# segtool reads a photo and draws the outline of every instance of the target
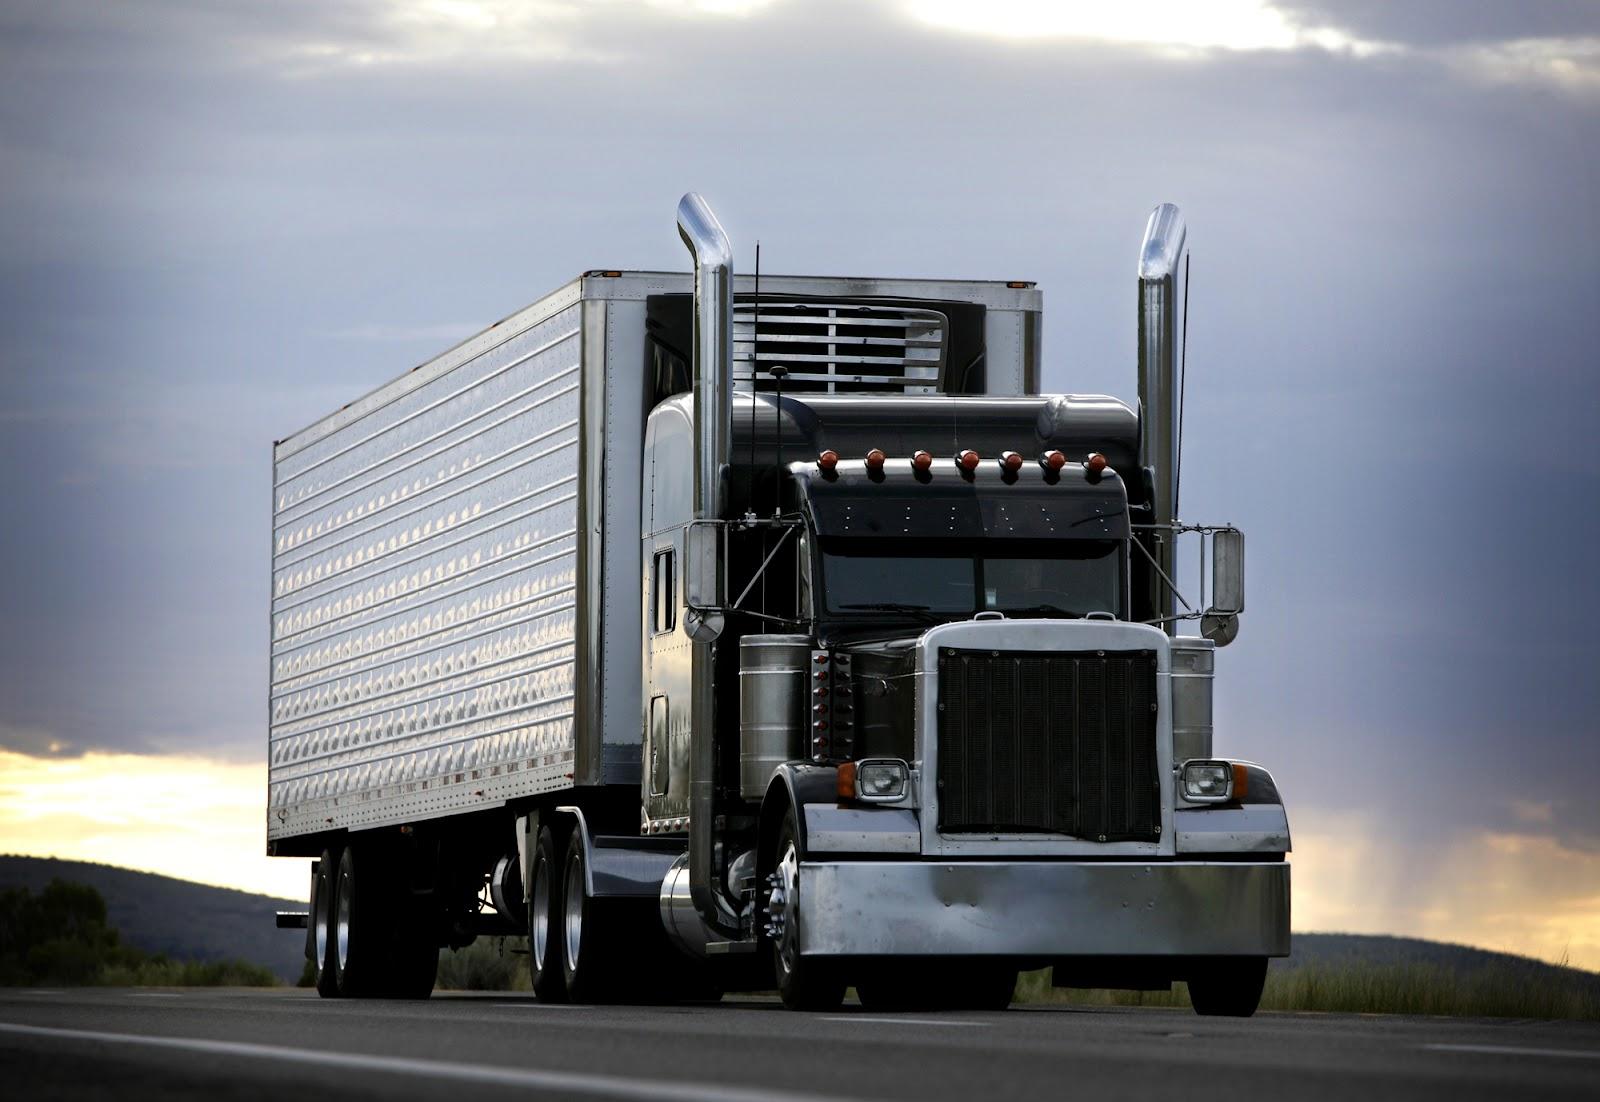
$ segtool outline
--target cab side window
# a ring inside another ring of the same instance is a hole
[[[673,548],[665,548],[654,553],[652,569],[652,634],[661,634],[673,631],[676,625],[677,603],[675,581],[675,556]]]

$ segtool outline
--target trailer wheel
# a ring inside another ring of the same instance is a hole
[[[315,972],[315,986],[319,995],[325,998],[338,997],[338,991],[334,955],[334,880],[340,856],[339,848],[330,848],[323,851],[312,880],[309,949]]]
[[[1266,957],[1224,958],[1203,963],[1190,976],[1187,982],[1191,1002],[1195,1011],[1202,1016],[1250,1017],[1256,1012],[1264,989],[1268,964]]]
[[[388,882],[395,896],[387,901],[388,959],[381,992],[385,997],[401,999],[427,999],[431,994],[436,983],[440,947],[431,909],[428,904],[413,897],[407,880],[398,868],[390,868],[394,876]]]
[[[560,925],[554,930],[566,992],[573,1003],[606,1002],[616,994],[618,976],[616,954],[621,949],[612,933],[611,915],[602,903],[589,895],[587,861],[580,827],[575,827],[567,845],[560,895]]]
[[[540,1001],[556,1003],[568,1001],[557,932],[561,924],[561,899],[558,861],[554,836],[546,825],[539,831],[532,866],[528,923],[530,977],[535,995]]]
[[[800,925],[804,918],[798,887],[798,829],[792,807],[786,814],[777,845],[778,862],[768,903],[769,915],[777,929],[773,941],[773,964],[782,1001],[791,1010],[823,1011],[837,1008],[843,1000],[847,986],[836,965],[829,960],[803,957],[800,952]]]
[[[376,960],[369,960],[375,949],[372,926],[381,915],[373,905],[371,886],[368,881],[368,847],[362,845],[363,855],[358,859],[356,845],[345,845],[339,856],[334,880],[332,938],[333,971],[338,995],[345,998],[370,996],[376,988]]]

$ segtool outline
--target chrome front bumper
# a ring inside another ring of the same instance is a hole
[[[1285,862],[1054,862],[845,861],[804,863],[800,868],[801,952],[808,955],[998,955],[1023,957],[1098,956],[1284,956],[1289,953],[1290,871]]]

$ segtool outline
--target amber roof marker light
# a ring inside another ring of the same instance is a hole
[[[926,473],[931,469],[933,462],[933,456],[925,450],[916,450],[911,458],[911,464],[914,470],[919,473]]]
[[[877,448],[871,448],[864,457],[865,465],[871,471],[880,473],[883,469],[886,457],[884,452]]]
[[[1059,450],[1051,450],[1044,453],[1040,458],[1040,463],[1047,471],[1058,472],[1065,466],[1067,459],[1064,453]]]
[[[1084,463],[1085,468],[1088,473],[1098,475],[1108,469],[1108,462],[1105,456],[1097,452],[1093,452],[1088,455]]]
[[[836,469],[839,458],[838,454],[830,448],[821,452],[818,456],[817,461],[819,469],[824,473],[832,474]]]
[[[1014,473],[1020,470],[1023,464],[1023,458],[1020,453],[1013,451],[1006,451],[1000,456],[999,461],[1003,470],[1010,473]]]
[[[967,449],[958,453],[956,460],[958,468],[969,473],[975,471],[981,462],[981,456],[975,450]]]

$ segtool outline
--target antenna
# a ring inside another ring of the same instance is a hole
[[[783,467],[781,410],[782,382],[788,373],[786,368],[780,365],[775,365],[769,370],[775,381],[775,452],[776,456],[775,485],[775,502],[774,517],[781,516],[782,471]]]
[[[1179,411],[1172,512],[1174,523],[1179,519],[1179,491],[1181,487],[1182,449],[1184,441],[1184,416],[1187,370],[1186,352],[1187,334],[1187,317],[1189,282],[1189,271],[1192,258],[1192,254],[1185,252],[1184,291],[1182,309],[1182,325],[1183,329],[1180,339]]]

